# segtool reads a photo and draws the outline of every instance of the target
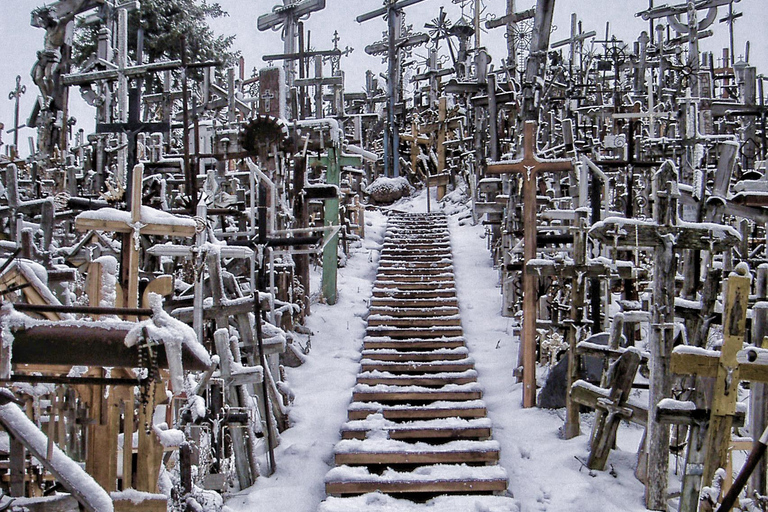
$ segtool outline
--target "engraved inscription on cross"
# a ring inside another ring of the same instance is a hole
[[[486,174],[520,173],[523,177],[524,260],[526,264],[536,257],[537,190],[538,174],[550,172],[569,172],[574,170],[572,159],[555,159],[541,160],[536,157],[535,148],[537,125],[536,121],[526,121],[523,142],[523,159],[506,162],[489,162]],[[523,353],[523,407],[531,407],[535,406],[536,390],[535,376],[536,356],[536,331],[537,277],[534,273],[523,270],[523,338],[521,346]]]

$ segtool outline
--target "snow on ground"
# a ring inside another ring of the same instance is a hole
[[[493,438],[501,444],[501,463],[509,475],[509,491],[520,503],[522,512],[544,511],[627,512],[643,511],[643,486],[634,476],[636,452],[643,430],[637,427],[623,425],[618,435],[619,449],[612,451],[608,461],[615,474],[587,471],[575,457],[586,460],[592,415],[582,415],[582,435],[569,441],[559,438],[564,416],[564,410],[521,409],[522,389],[511,373],[517,362],[518,340],[512,333],[513,320],[500,316],[500,294],[497,270],[493,268],[482,225],[472,226],[467,208],[454,201],[437,204],[432,190],[432,211],[442,208],[448,213],[462,321],[471,357],[475,358],[478,377],[493,425]],[[292,427],[281,434],[281,444],[276,451],[277,471],[272,477],[260,477],[254,486],[232,497],[227,503],[226,512],[315,512],[325,498],[324,476],[333,466],[333,447],[338,442],[357,373],[368,305],[387,218],[378,210],[366,214],[366,239],[355,251],[339,274],[339,302],[336,306],[314,305],[307,324],[313,333],[307,362],[299,368],[287,368],[287,381],[297,398],[289,410]],[[414,507],[378,494],[372,494],[344,504],[339,510],[383,510],[394,512],[410,512]],[[424,509],[465,512],[495,508],[468,501],[465,506],[438,501]],[[426,196],[423,192],[394,206],[399,211],[426,212]]]

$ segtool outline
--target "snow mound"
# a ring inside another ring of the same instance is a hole
[[[390,178],[384,177],[378,177],[371,185],[367,187],[365,191],[373,202],[381,204],[390,204],[404,197],[408,196],[412,193],[413,189],[410,185],[405,177]]]

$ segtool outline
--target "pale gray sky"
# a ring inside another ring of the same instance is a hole
[[[348,91],[359,90],[363,85],[366,68],[384,72],[385,67],[380,58],[367,56],[363,50],[366,45],[380,40],[385,27],[384,20],[372,20],[359,25],[355,20],[356,16],[380,7],[383,0],[327,0],[326,10],[311,14],[304,27],[311,32],[311,45],[319,49],[331,48],[334,29],[341,35],[340,47],[350,46],[354,48],[352,55],[342,61]],[[28,72],[36,60],[35,53],[42,47],[44,31],[30,26],[30,10],[47,2],[40,0],[2,0],[0,20],[0,120],[9,129],[13,123],[13,102],[8,99],[8,93],[15,87],[15,77],[20,74],[27,90],[21,101],[21,123],[25,122],[37,92]],[[569,32],[571,12],[579,12],[585,31],[594,30],[602,37],[607,20],[611,23],[612,32],[627,42],[633,41],[642,30],[647,30],[648,24],[633,14],[648,7],[648,0],[557,0],[554,23],[557,27],[552,36],[553,41],[566,38]],[[235,47],[243,52],[248,69],[264,66],[261,55],[283,51],[279,31],[259,32],[256,27],[256,17],[269,11],[281,0],[218,0],[231,17],[213,22],[216,33],[237,34]],[[751,40],[751,62],[758,66],[758,73],[765,73],[768,68],[768,2],[764,0],[743,0],[735,5],[737,11],[744,11],[744,16],[736,22],[736,55],[743,55],[747,39]],[[406,9],[407,21],[418,31],[424,30],[423,25],[437,16],[440,6],[444,6],[451,20],[455,22],[461,14],[460,6],[448,0],[426,0]],[[482,42],[489,50],[496,65],[507,55],[502,28],[482,34]],[[726,24],[715,23],[716,36],[702,41],[702,49],[714,51],[717,57],[729,39]],[[74,104],[73,112],[87,131],[92,129],[94,112],[90,107]],[[487,14],[503,15],[507,3],[503,0],[484,0]],[[535,4],[535,0],[517,0],[517,9],[522,10]],[[34,132],[27,129],[20,132],[24,140]],[[426,49],[422,47],[416,50],[417,55],[426,55]],[[726,14],[727,8],[720,8],[719,19]],[[10,141],[13,136],[3,133],[4,142]],[[22,154],[26,154],[26,143],[21,144]],[[683,0],[671,0],[669,4],[676,4]],[[79,100],[77,92],[71,96]],[[656,6],[664,2],[656,0]]]

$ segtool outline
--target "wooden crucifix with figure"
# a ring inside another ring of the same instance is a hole
[[[524,260],[525,264],[536,257],[537,193],[538,176],[542,173],[557,172],[571,172],[574,168],[572,159],[551,159],[543,160],[536,157],[535,147],[537,124],[534,120],[525,122],[523,159],[506,162],[490,162],[487,168],[487,174],[518,173],[522,175],[523,186]],[[523,270],[523,337],[521,347],[523,355],[523,406],[528,408],[535,406],[536,394],[535,367],[536,368],[537,276],[529,271]]]

